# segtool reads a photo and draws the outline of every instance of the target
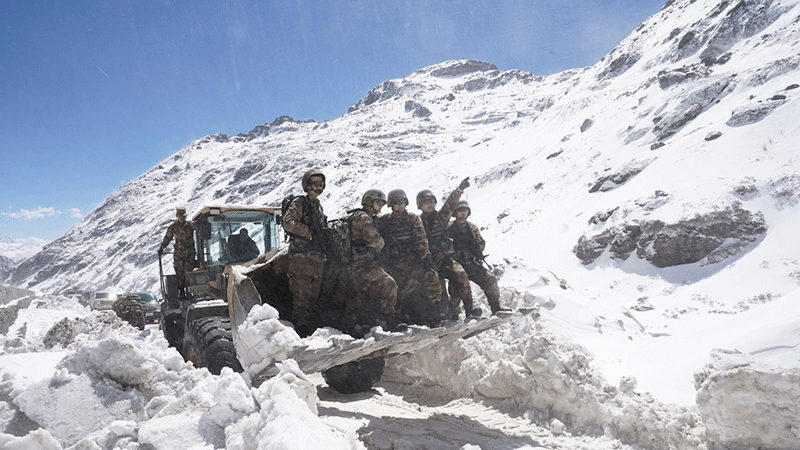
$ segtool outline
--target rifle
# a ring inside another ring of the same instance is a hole
[[[468,233],[466,237],[466,242],[467,240],[469,250],[475,260],[478,264],[487,267],[490,271],[493,268],[484,260],[488,255],[483,254],[483,251],[480,247],[474,234],[471,226],[467,222],[466,226]]]
[[[315,235],[320,241],[327,260],[332,263],[338,260],[337,259],[332,244],[321,228],[320,218],[316,206],[309,200],[305,206],[310,206],[310,214],[312,221],[311,227],[312,231],[312,241]]]

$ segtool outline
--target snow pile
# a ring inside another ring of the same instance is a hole
[[[731,448],[797,449],[800,438],[800,369],[778,367],[763,363],[752,356],[733,350],[717,350],[712,353],[712,361],[700,372],[696,373],[697,404],[701,412],[710,437],[713,441]]]
[[[317,409],[318,400],[316,386],[298,368],[295,362],[290,360],[280,365],[280,373],[253,390],[253,395],[260,406],[259,410],[251,414],[227,430],[228,436],[225,447],[229,450],[304,449],[364,449],[363,444],[357,441],[354,433],[344,437],[336,434],[319,419]]]
[[[83,307],[72,300],[61,297],[39,301],[44,305],[49,300],[51,309],[34,308],[19,316],[39,329],[51,324],[45,332],[19,333],[24,326],[18,319],[13,332],[0,338],[3,352],[0,356],[0,416],[6,425],[3,429],[14,434],[0,434],[0,447],[7,449],[24,448],[28,450],[139,448],[146,445],[156,450],[229,448],[233,449],[312,448],[320,442],[327,449],[361,449],[353,435],[336,434],[317,417],[316,387],[290,362],[281,365],[281,373],[255,389],[250,389],[241,375],[226,369],[217,377],[184,361],[159,333],[148,329],[140,332],[107,312],[92,312],[73,317]],[[42,361],[49,361],[51,365],[42,369]]]
[[[264,370],[272,366],[278,361],[286,359],[287,353],[293,349],[301,348],[305,345],[293,328],[278,319],[278,311],[269,305],[255,305],[249,313],[247,319],[239,327],[238,334],[236,334],[238,351],[237,356],[249,378],[253,379]]]
[[[636,380],[629,377],[621,379],[619,387],[611,386],[592,363],[590,353],[566,337],[555,334],[544,325],[526,317],[511,325],[488,331],[481,338],[459,341],[451,347],[444,347],[387,361],[385,378],[410,382],[418,378],[423,383],[433,384],[450,391],[451,396],[483,398],[498,402],[500,407],[521,413],[531,420],[565,426],[577,433],[603,434],[629,444],[653,448],[694,449],[704,447],[706,440],[706,433],[699,415],[685,407],[668,405],[655,400],[649,395],[636,392]],[[531,295],[510,293],[506,290],[501,303],[517,305],[531,299]]]

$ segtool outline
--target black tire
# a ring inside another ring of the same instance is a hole
[[[383,356],[374,358],[351,362],[343,365],[337,366],[322,372],[323,377],[329,387],[341,393],[350,394],[369,391],[380,379],[383,373],[385,362]]]
[[[169,311],[161,315],[159,327],[170,346],[176,349],[183,355],[184,332],[183,327],[182,316],[179,311]]]
[[[198,319],[190,323],[187,335],[184,340],[183,347],[183,353],[185,360],[191,362],[197,367],[206,367],[212,374],[219,375],[223,367],[229,367],[238,373],[243,371],[241,365],[237,359],[230,329],[230,320],[226,317],[212,316]]]

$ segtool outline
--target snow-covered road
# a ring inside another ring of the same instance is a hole
[[[552,448],[573,449],[585,448],[598,449],[610,448],[623,449],[632,448],[603,436],[571,435],[558,420],[553,420],[548,424],[537,424],[525,415],[503,411],[503,407],[488,400],[481,401],[470,398],[449,399],[442,395],[437,395],[433,386],[412,385],[382,380],[371,392],[352,395],[339,394],[323,384],[318,385],[320,419],[332,428],[345,432],[355,431],[360,440],[370,449],[437,449],[495,449],[499,450]],[[321,377],[311,379],[322,383]]]

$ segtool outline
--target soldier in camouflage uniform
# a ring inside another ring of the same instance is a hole
[[[484,292],[493,314],[499,311],[508,311],[501,307],[499,302],[500,294],[496,278],[483,264],[484,257],[485,241],[482,237],[477,226],[466,220],[472,211],[466,201],[459,201],[453,213],[456,219],[448,228],[448,235],[452,238],[455,252],[454,257],[463,267],[471,281],[479,285]]]
[[[452,239],[448,236],[447,227],[454,209],[464,191],[469,185],[469,178],[465,178],[456,189],[449,196],[440,210],[435,211],[437,201],[432,191],[427,189],[419,192],[416,198],[417,206],[422,212],[420,216],[425,229],[433,262],[436,266],[442,287],[442,297],[447,303],[448,308],[447,319],[454,320],[458,318],[460,310],[460,305],[463,301],[466,318],[481,316],[481,309],[473,307],[473,301],[471,289],[467,274],[459,263],[453,260],[454,249]],[[445,278],[448,282],[446,290],[444,283]]]
[[[323,241],[324,237],[319,232],[327,227],[327,220],[319,199],[325,187],[325,175],[318,169],[310,169],[303,175],[301,183],[306,195],[295,197],[290,203],[282,221],[283,227],[289,237],[289,261],[288,266],[289,288],[293,297],[292,319],[296,327],[303,333],[313,331],[310,326],[312,308],[319,296],[322,284],[326,260]]]
[[[186,277],[186,273],[192,271],[196,265],[196,250],[194,238],[194,232],[196,225],[192,222],[186,220],[186,209],[180,206],[176,210],[176,216],[177,220],[171,223],[163,239],[158,252],[159,256],[162,255],[165,249],[175,238],[173,260],[173,267],[175,271],[178,287],[179,297],[185,298],[187,295],[187,289],[188,285]]]
[[[399,314],[395,309],[397,294],[397,283],[380,265],[377,258],[385,244],[374,222],[386,202],[386,195],[378,189],[370,189],[364,193],[361,200],[362,208],[350,211],[351,241],[352,262],[348,266],[347,283],[357,300],[347,303],[345,320],[350,320],[350,316],[356,313],[360,316],[356,322],[370,326],[380,324],[385,329],[392,331],[401,329]]]
[[[145,307],[139,300],[138,295],[127,295],[120,298],[113,303],[112,308],[115,313],[118,317],[141,330],[144,330],[145,326]]]
[[[388,272],[394,279],[398,285],[397,302],[401,317],[408,323],[437,326],[445,316],[441,301],[441,286],[435,266],[432,260],[424,227],[419,217],[407,211],[408,199],[403,190],[396,189],[389,192],[387,204],[392,208],[392,212],[378,217],[376,222],[380,233],[386,244],[381,252],[381,258]],[[417,290],[422,290],[422,295],[412,295]]]

